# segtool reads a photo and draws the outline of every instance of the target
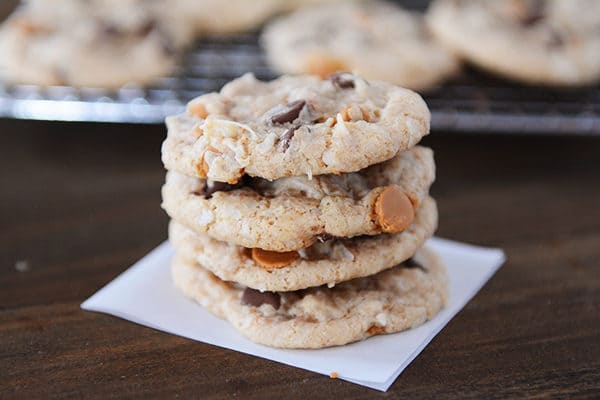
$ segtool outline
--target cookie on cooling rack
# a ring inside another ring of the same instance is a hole
[[[427,19],[432,30],[440,41],[472,63],[503,76],[531,84],[574,86],[589,84],[600,80],[600,0],[498,0],[492,1],[470,0],[436,0],[429,9]]]
[[[246,178],[236,185],[211,182],[170,171],[162,191],[164,208],[171,217],[199,233],[207,234],[215,239],[234,243],[242,246],[280,252],[293,251],[310,246],[321,237],[349,237],[400,232],[411,225],[435,178],[435,167],[432,150],[418,146],[401,153],[391,160],[354,173],[338,175],[320,175],[310,179],[305,176],[284,178],[273,181]]]
[[[436,42],[428,32],[420,14],[404,10],[395,5],[380,1],[362,2],[347,2],[310,7],[281,18],[267,26],[261,38],[270,65],[280,73],[328,75],[337,71],[354,71],[365,78],[387,81],[412,89],[428,89],[458,71],[459,63],[454,55]]]
[[[272,16],[310,4],[339,1],[341,0],[225,0],[175,0],[175,4],[190,17],[197,33],[201,35],[223,35],[239,33],[255,30]]]
[[[320,348],[340,345],[364,339],[374,335],[396,332],[416,327],[435,316],[448,300],[448,280],[446,270],[438,256],[426,249],[420,249],[410,263],[402,264],[372,276],[348,281],[332,288],[320,287],[290,292],[262,292],[229,282],[222,281],[195,262],[177,254],[172,265],[173,281],[184,293],[218,316],[227,320],[240,332],[252,341],[269,346],[285,348]]]
[[[176,54],[194,38],[189,24],[179,22],[179,16],[169,12],[168,1],[120,0],[59,0],[53,1],[34,0],[23,3],[0,28],[0,77],[11,82],[42,85],[65,85],[116,88],[128,83],[147,83],[174,70]]]
[[[167,119],[168,135],[162,149],[162,158],[167,169],[220,182],[236,183],[244,174],[271,180],[292,176],[349,173],[385,161],[414,146],[429,130],[430,113],[423,99],[417,93],[380,81],[367,81],[355,75],[344,73],[324,79],[314,76],[285,76],[269,82],[258,81],[253,75],[248,74],[229,83],[219,92],[200,96],[189,103],[187,112]]]

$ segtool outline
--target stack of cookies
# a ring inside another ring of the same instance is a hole
[[[447,301],[447,273],[435,253],[422,247],[437,227],[437,206],[428,193],[436,175],[432,151],[416,145],[429,131],[429,110],[419,94],[384,82],[368,81],[348,73],[336,73],[324,79],[314,76],[285,76],[270,82],[257,81],[250,73],[229,83],[221,91],[196,98],[188,104],[187,113],[167,118],[168,134],[161,151],[168,174],[162,191],[163,207],[172,219],[168,235],[177,252],[172,265],[173,282],[185,293],[214,314],[229,321],[241,333],[257,343],[284,348],[318,348],[345,344],[379,334],[396,332],[420,325],[439,311]]]

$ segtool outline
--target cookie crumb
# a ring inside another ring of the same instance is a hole
[[[27,260],[20,260],[16,262],[14,267],[16,271],[21,272],[27,272],[30,270],[30,266]]]
[[[337,379],[339,376],[340,375],[336,372],[331,372],[330,374],[330,378],[335,379]]]

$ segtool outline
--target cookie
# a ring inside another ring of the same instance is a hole
[[[262,23],[270,17],[284,10],[285,0],[229,0],[225,1],[221,0],[175,0],[175,4],[179,6],[181,11],[187,13],[195,30],[196,34],[201,35],[218,35],[238,33],[258,28]]]
[[[197,234],[173,220],[169,228],[169,239],[179,253],[191,260],[195,260],[223,280],[236,282],[260,291],[290,291],[323,285],[333,286],[342,282],[356,278],[372,275],[396,265],[410,258],[434,232],[437,225],[437,209],[434,201],[430,198],[424,201],[413,224],[406,230],[401,233],[372,236],[363,236],[351,239],[333,239],[315,243],[310,247],[297,252],[279,253],[272,254],[259,249],[250,249],[215,240],[204,234]]]
[[[256,343],[279,348],[320,348],[341,345],[365,339],[374,335],[397,332],[419,326],[432,317],[448,302],[448,280],[446,270],[438,256],[426,249],[421,249],[409,263],[402,264],[373,276],[352,280],[331,288],[320,287],[291,292],[261,292],[221,280],[196,263],[177,254],[172,265],[172,277],[175,284],[188,296],[219,317],[228,320],[240,333]]]
[[[307,4],[327,2],[326,0],[228,0],[175,0],[175,4],[192,19],[197,35],[225,35],[255,30],[272,16],[301,7]]]
[[[432,4],[427,17],[429,25],[440,41],[475,65],[508,78],[531,84],[566,86],[578,86],[600,81],[600,2],[593,0],[503,0],[490,1],[468,0],[437,0]]]
[[[42,85],[64,85],[115,88],[131,82],[143,84],[169,73],[175,68],[176,57],[183,46],[190,42],[193,38],[189,24],[178,23],[179,18],[168,11],[167,2],[134,0],[119,1],[115,0],[60,0],[54,1],[34,0],[23,3],[0,28],[0,73],[2,79],[13,82]]]
[[[423,99],[412,91],[379,81],[367,81],[355,75],[338,74],[326,79],[310,76],[285,76],[269,82],[258,81],[253,75],[247,74],[224,86],[220,93],[211,93],[191,100],[186,113],[167,118],[168,135],[162,147],[162,159],[167,169],[220,182],[235,183],[245,174],[270,180],[293,176],[350,173],[392,158],[400,152],[412,147],[425,135],[429,133],[430,113]]]
[[[395,5],[380,1],[370,1],[362,3],[349,1],[306,8],[272,22],[264,30],[261,39],[268,61],[272,68],[281,73],[292,74],[312,74],[326,76],[337,71],[352,71],[367,79],[386,81],[415,90],[431,88],[458,71],[459,63],[456,57],[439,44],[429,33],[420,13],[407,11]]]
[[[170,216],[199,233],[205,233],[218,240],[230,242],[246,247],[281,252],[297,250],[311,245],[324,236],[343,237],[400,232],[409,226],[435,178],[435,166],[431,149],[418,146],[401,153],[393,159],[358,172],[339,175],[320,175],[309,179],[305,177],[293,177],[270,181],[258,178],[246,178],[236,186],[189,177],[173,171],[168,172],[166,182],[163,188],[163,207]]]

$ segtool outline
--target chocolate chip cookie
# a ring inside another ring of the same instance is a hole
[[[362,2],[347,2],[324,5],[303,9],[270,23],[265,30],[261,39],[269,64],[278,72],[293,74],[316,74],[324,77],[338,71],[353,71],[368,79],[382,80],[415,90],[423,90],[436,85],[459,70],[459,62],[453,54],[437,43],[427,30],[421,14],[407,11],[393,4],[380,1]]]
[[[221,280],[198,264],[180,255],[176,256],[172,266],[173,281],[185,294],[198,302],[209,311],[229,321],[235,328],[252,341],[269,346],[284,348],[320,348],[340,345],[364,339],[374,335],[396,332],[416,327],[433,317],[446,304],[448,297],[448,280],[446,271],[437,255],[426,249],[421,249],[410,261],[369,277],[352,280],[330,288],[322,286],[293,292],[262,292],[233,283]]]
[[[435,178],[435,166],[431,149],[418,146],[401,153],[391,160],[354,173],[338,175],[320,175],[309,179],[305,176],[285,178],[272,181],[256,178],[246,178],[235,185],[207,181],[170,171],[163,189],[163,207],[171,217],[199,233],[204,233],[218,240],[230,242],[242,246],[280,252],[294,251],[310,246],[323,237],[349,237],[401,232],[411,225]]]
[[[311,176],[354,172],[392,158],[402,151],[411,148],[425,135],[429,133],[430,113],[423,99],[412,91],[379,81],[367,81],[355,75],[343,73],[324,79],[313,76],[285,76],[271,82],[263,82],[248,74],[225,85],[221,92],[200,96],[189,103],[187,113],[167,118],[168,136],[162,147],[163,162],[168,169],[209,180],[236,184],[244,174],[271,180],[293,176]]]
[[[170,72],[174,68],[177,53],[193,39],[190,24],[180,23],[180,17],[170,12],[167,1],[121,0],[57,0],[53,1],[33,0],[23,3],[3,25],[0,30],[0,78],[14,82],[43,85],[65,85],[116,88],[130,82],[147,83]]]
[[[485,69],[512,79],[531,84],[566,86],[580,86],[600,81],[600,2],[595,0],[502,0],[490,1],[468,0],[437,0],[432,4],[427,17],[429,25],[439,40],[470,62]]]
[[[402,262],[409,258],[431,237],[437,226],[437,209],[435,203],[431,198],[426,198],[417,212],[415,220],[409,228],[400,233],[358,237],[351,239],[323,238],[308,248],[282,253],[271,252],[256,248],[250,249],[215,240],[204,234],[197,234],[182,225],[172,221],[169,230],[169,238],[180,254],[185,255],[187,259],[195,260],[223,280],[236,282],[258,290],[281,291],[288,291],[323,285],[332,286],[351,279],[372,275]]]

